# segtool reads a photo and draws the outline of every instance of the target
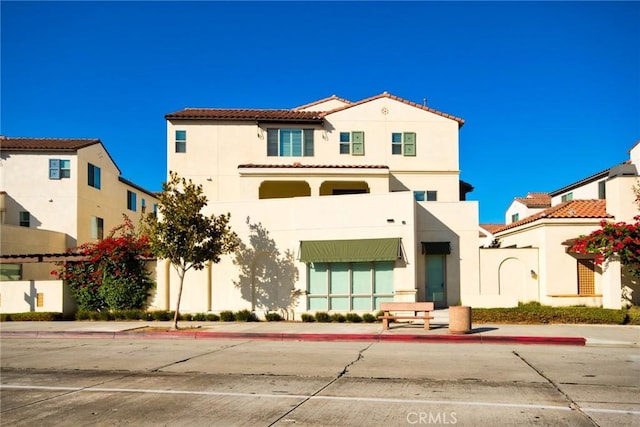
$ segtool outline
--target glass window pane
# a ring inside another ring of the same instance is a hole
[[[340,132],[340,142],[350,142],[350,133],[348,132]]]
[[[372,310],[372,298],[369,296],[365,297],[353,297],[352,300],[352,310],[364,311],[368,311]]]
[[[330,282],[330,294],[347,294],[349,291],[349,271],[347,263],[331,263]]]
[[[309,297],[309,310],[311,311],[315,310],[316,311],[324,311],[328,310],[327,303],[327,297]]]
[[[292,146],[291,151],[291,155],[294,156],[302,156],[302,130],[292,130],[291,133],[291,144]]]
[[[327,263],[311,263],[309,269],[309,294],[327,294]]]
[[[349,298],[347,297],[331,297],[330,300],[330,310],[343,311],[348,311],[349,309]]]
[[[402,141],[402,134],[400,133],[392,133],[392,143],[401,143]]]
[[[402,152],[402,148],[401,144],[393,144],[392,147],[392,154],[397,155],[401,154]]]
[[[291,131],[286,129],[280,129],[280,156],[291,156]]]
[[[387,296],[389,297],[374,297],[374,310],[380,310],[380,303],[383,302],[391,302],[393,301],[393,297],[391,296]]]
[[[393,281],[393,270],[394,262],[374,262],[374,294],[392,294],[394,290]]]
[[[414,191],[414,197],[416,201],[425,201],[425,192],[423,191]]]
[[[371,264],[367,262],[361,262],[357,263],[352,263],[352,294],[372,294],[372,281]]]
[[[186,131],[184,130],[175,130],[176,140],[185,141],[186,139]]]

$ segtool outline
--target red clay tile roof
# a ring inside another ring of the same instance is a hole
[[[321,165],[305,164],[294,162],[295,163],[287,164],[242,164],[237,167],[240,168],[317,168],[315,169],[322,168],[328,169],[331,168],[336,168],[363,169],[389,169],[389,167],[384,165]]]
[[[526,197],[522,198],[515,198],[515,201],[517,201],[529,208],[547,208],[551,206],[551,196],[547,193],[541,193],[529,192]]]
[[[451,119],[459,123],[459,127],[463,126],[465,122],[464,119],[439,111],[429,107],[412,102],[390,94],[386,92],[382,92],[384,93],[359,101],[346,106],[326,112],[325,115],[331,114],[335,112],[340,111],[360,105],[369,102],[382,98],[387,98],[395,100],[420,109],[439,115],[443,117]]]
[[[460,128],[465,123],[464,119],[412,102],[384,92],[384,93],[353,103],[338,97],[334,97],[350,104],[333,110],[323,112],[305,111],[300,111],[304,106],[289,110],[277,109],[231,109],[209,108],[189,108],[171,113],[165,115],[165,119],[202,120],[256,121],[283,122],[299,122],[322,123],[324,117],[330,114],[360,105],[381,98],[389,98],[426,111],[457,121]],[[315,102],[318,103],[333,98],[333,97]]]
[[[298,107],[293,108],[293,110],[299,110],[303,109],[326,102],[333,100],[336,100],[342,102],[346,104],[352,104],[352,102],[343,98],[337,97],[336,95],[332,95],[332,96],[315,101]]]
[[[0,136],[0,150],[27,151],[67,151],[72,152],[85,147],[102,142],[98,139],[61,138],[41,138],[19,137],[14,137]]]
[[[269,109],[227,109],[205,108],[188,108],[186,109],[165,115],[165,119],[207,120],[205,119],[218,120],[243,121],[250,121],[299,122],[321,123],[323,120],[321,113],[310,111],[305,111]]]
[[[505,224],[492,224],[488,223],[486,224],[480,224],[480,227],[485,230],[492,234],[497,230],[505,226]]]
[[[504,226],[494,231],[494,233],[498,233],[543,219],[560,219],[583,218],[599,219],[612,218],[614,217],[606,212],[606,200],[573,200],[564,202],[549,208],[543,211]]]

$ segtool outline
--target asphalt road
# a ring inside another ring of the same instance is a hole
[[[0,423],[9,426],[343,426],[479,425],[586,426],[640,426],[640,351],[634,347],[586,347],[539,345],[502,345],[359,342],[285,342],[240,340],[82,339],[44,339],[2,338],[1,349]]]

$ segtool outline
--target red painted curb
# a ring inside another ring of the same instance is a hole
[[[322,342],[345,341],[390,342],[436,343],[468,343],[491,344],[522,344],[586,346],[586,339],[582,337],[552,337],[530,336],[505,336],[474,334],[450,335],[424,335],[402,334],[347,334],[325,333],[272,333],[250,332],[182,331],[148,332],[125,331],[119,332],[97,331],[77,331],[73,332],[65,331],[2,331],[0,337],[8,338],[82,338],[137,339],[236,339],[282,341],[305,341]]]

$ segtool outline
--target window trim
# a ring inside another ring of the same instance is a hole
[[[392,146],[391,153],[393,155],[401,155],[405,157],[415,157],[417,154],[417,132],[391,132],[391,142]],[[411,135],[413,140],[414,141],[410,142],[408,140]],[[412,147],[413,152],[409,152],[409,147]]]
[[[175,145],[174,147],[175,153],[186,153],[187,151],[187,131],[185,130],[179,129],[181,130],[175,130],[174,137]]]

